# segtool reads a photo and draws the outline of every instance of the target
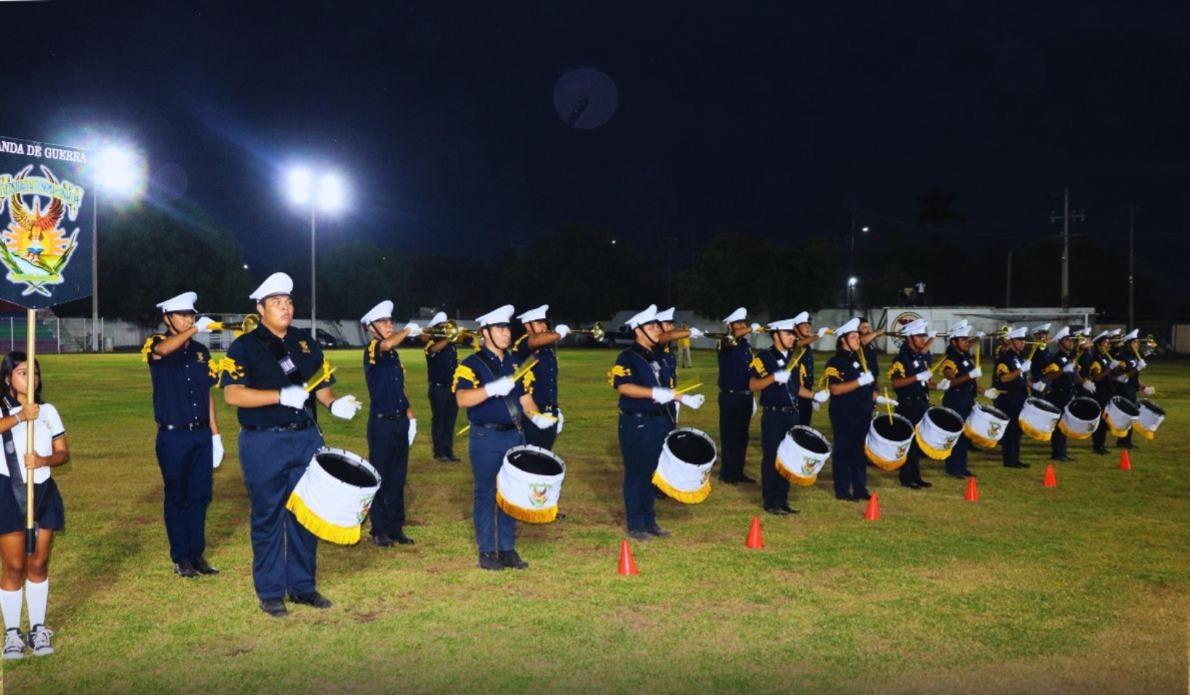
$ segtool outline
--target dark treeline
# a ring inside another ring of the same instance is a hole
[[[523,307],[549,302],[554,318],[575,322],[605,320],[618,310],[665,302],[669,287],[675,304],[717,318],[742,304],[757,314],[775,316],[845,304],[849,262],[847,237],[811,237],[785,242],[749,234],[723,233],[697,249],[679,249],[674,257],[687,259],[670,271],[665,255],[650,256],[633,239],[591,226],[571,224],[480,258],[464,254],[412,255],[396,247],[367,242],[329,243],[320,247],[318,259],[318,315],[328,319],[352,319],[384,297],[395,300],[399,317],[410,316],[422,307],[464,312],[485,311],[504,301]],[[234,236],[191,210],[183,214],[146,208],[113,217],[100,232],[100,308],[102,316],[145,322],[155,318],[154,302],[189,288],[200,294],[200,308],[214,313],[249,310],[246,295],[266,273],[283,269],[293,276],[300,315],[308,311],[309,259],[298,255],[278,268],[245,268],[241,248]],[[1004,306],[1009,245],[990,238],[973,243],[959,235],[922,229],[866,235],[856,247],[857,306],[875,306],[900,303],[902,289],[924,281],[930,303]],[[1126,258],[1119,248],[1108,248],[1084,238],[1071,243],[1071,304],[1096,307],[1106,319],[1121,319],[1127,311]],[[1012,301],[1013,306],[1057,306],[1060,296],[1060,246],[1055,239],[1013,244]],[[1137,309],[1145,319],[1171,317],[1190,308],[1163,303],[1145,273],[1137,273]],[[89,315],[90,299],[62,307],[63,315]]]

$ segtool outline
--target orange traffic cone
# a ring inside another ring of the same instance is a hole
[[[1121,452],[1119,468],[1124,471],[1131,471],[1130,455],[1128,449],[1122,449]]]
[[[764,549],[764,545],[760,520],[758,516],[754,516],[747,536],[745,546],[750,549]]]
[[[967,488],[965,494],[965,500],[971,502],[979,502],[979,493],[975,477],[969,477]]]
[[[880,513],[879,509],[878,496],[876,493],[872,493],[868,503],[864,518],[867,521],[875,521],[880,519]]]
[[[639,575],[634,558],[627,539],[623,539],[621,544],[618,574],[622,576],[626,576]]]
[[[1053,464],[1049,464],[1046,469],[1043,484],[1044,487],[1056,487],[1057,485],[1055,470]]]

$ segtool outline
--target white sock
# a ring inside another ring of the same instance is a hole
[[[11,591],[0,589],[0,612],[2,612],[5,629],[19,629],[21,625],[22,601],[22,589],[18,588],[17,590]]]
[[[34,625],[44,625],[48,599],[49,582],[48,578],[38,584],[27,580],[25,587],[25,596],[28,609],[30,630]]]

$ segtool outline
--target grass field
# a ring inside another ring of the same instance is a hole
[[[1141,440],[1130,473],[1117,470],[1118,458],[1092,456],[1089,443],[1071,444],[1075,462],[1059,464],[1057,489],[1041,487],[1047,447],[1028,441],[1022,453],[1031,470],[1003,469],[997,455],[972,454],[982,498],[976,505],[963,500],[964,483],[942,476],[940,463],[923,463],[930,491],[900,489],[893,475],[871,471],[871,489],[879,493],[884,519],[865,523],[862,505],[834,500],[827,468],[815,487],[792,492],[799,516],[763,518],[766,550],[744,549],[749,521],[760,511],[758,485],[718,486],[701,506],[659,501],[658,516],[674,537],[634,546],[641,575],[627,579],[614,573],[623,524],[614,395],[605,378],[614,352],[565,350],[561,362],[566,428],[556,446],[569,468],[561,505],[568,518],[547,526],[521,526],[518,548],[532,567],[523,573],[477,571],[470,517],[470,466],[431,461],[424,367],[420,352],[404,352],[421,431],[413,451],[407,495],[415,547],[319,546],[319,586],[337,605],[328,612],[295,606],[286,620],[272,620],[258,610],[251,582],[247,496],[236,459],[234,414],[218,400],[229,456],[217,473],[208,524],[208,558],[223,571],[218,577],[183,580],[173,576],[161,515],[161,480],[155,460],[149,377],[138,355],[50,356],[43,360],[46,400],[57,405],[67,425],[74,461],[54,472],[66,500],[68,531],[56,539],[48,622],[55,630],[55,656],[5,664],[4,685],[16,692],[202,692],[715,691],[1186,692],[1190,514],[1186,463],[1190,450],[1190,368],[1156,360],[1145,374],[1170,416],[1154,443]],[[718,435],[713,354],[695,352],[696,367],[683,373],[684,383],[705,382],[708,402],[699,413],[683,412],[683,423]],[[366,397],[358,351],[330,353],[339,392]],[[363,417],[345,424],[324,416],[329,444],[366,454]],[[760,420],[755,417],[747,471],[757,476]],[[824,410],[814,424],[830,432]]]

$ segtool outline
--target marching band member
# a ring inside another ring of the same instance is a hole
[[[526,443],[552,450],[554,442],[564,421],[559,405],[558,388],[558,363],[555,344],[569,335],[570,329],[566,324],[558,324],[551,332],[546,317],[549,304],[525,312],[517,317],[527,331],[513,345],[512,351],[521,363],[532,355],[537,357],[537,364],[524,375],[524,388],[534,401],[537,411],[555,417],[557,421],[545,429],[534,427],[525,429]]]
[[[1092,395],[1100,406],[1102,414],[1105,410],[1113,394],[1111,377],[1115,374],[1118,363],[1110,354],[1109,349],[1112,331],[1104,331],[1093,337],[1091,350],[1084,351],[1082,372],[1085,376],[1082,387]],[[1106,447],[1106,439],[1109,428],[1105,417],[1101,417],[1098,427],[1092,436],[1093,454],[1105,455],[1109,453]]]
[[[686,406],[696,409],[704,402],[701,395],[676,395],[667,385],[666,376],[655,349],[662,334],[661,326],[656,319],[656,306],[651,306],[633,316],[625,323],[635,336],[635,344],[620,353],[609,374],[609,383],[619,394],[619,411],[618,436],[624,464],[623,492],[629,537],[641,541],[656,537],[666,537],[671,535],[657,524],[654,509],[655,498],[652,488],[652,478],[672,424],[665,406],[676,399]]]
[[[319,376],[325,365],[322,350],[308,332],[293,327],[292,279],[284,273],[272,273],[250,296],[260,317],[260,326],[233,341],[222,364],[221,384],[226,404],[236,407],[241,430],[238,441],[241,466],[250,500],[254,587],[263,611],[274,618],[286,616],[285,596],[292,602],[325,609],[333,604],[316,589],[317,537],[300,524],[285,504],[323,441],[313,404],[308,403],[311,393],[338,418],[351,420],[362,406],[352,395],[336,398],[332,390],[334,378]]]
[[[678,382],[678,351],[673,350],[673,345],[683,340],[688,341],[692,338],[701,337],[702,331],[696,328],[675,328],[674,321],[676,307],[671,307],[665,310],[658,312],[656,317],[662,328],[662,334],[658,343],[659,354],[669,377],[669,388],[676,389]],[[680,403],[676,400],[670,404],[674,427],[676,427],[680,407]]]
[[[220,466],[224,451],[209,390],[219,382],[219,360],[212,361],[207,347],[193,338],[214,323],[207,317],[196,319],[195,303],[197,293],[187,292],[157,304],[168,332],[154,334],[146,342],[141,354],[148,363],[153,387],[154,414],[158,429],[155,448],[164,486],[164,520],[175,574],[189,579],[200,574],[219,574],[205,559],[205,521],[207,507],[211,501],[213,468]]]
[[[451,385],[458,363],[457,349],[455,344],[447,338],[434,338],[423,333],[424,351],[427,367],[428,395],[431,411],[431,431],[434,461],[459,462],[453,453],[454,428],[457,420],[458,406]],[[446,323],[448,318],[444,312],[438,312],[427,325],[427,329]]]
[[[874,344],[875,340],[885,334],[884,328],[873,330],[867,317],[860,317],[859,331],[861,343],[867,362],[868,367],[874,377],[873,390],[879,392],[879,369],[878,358],[879,352]]]
[[[965,421],[973,409],[978,391],[977,379],[982,376],[982,370],[971,355],[970,348],[970,324],[963,318],[948,334],[949,343],[945,359],[941,368],[944,377],[950,384],[943,394],[942,405],[957,412]],[[974,477],[968,466],[968,454],[971,444],[965,434],[961,434],[945,463],[946,475],[957,478]]]
[[[417,431],[417,422],[405,390],[405,371],[396,348],[407,338],[420,336],[420,327],[415,323],[407,323],[400,331],[396,331],[393,320],[393,301],[384,300],[375,306],[360,319],[370,339],[363,352],[363,368],[370,399],[369,416],[366,430],[370,462],[382,478],[380,487],[373,499],[370,510],[372,543],[380,547],[389,547],[397,543],[406,545],[415,543],[403,531],[405,520],[404,490],[408,469],[409,452]]]
[[[824,372],[830,394],[829,411],[834,440],[831,462],[836,499],[849,501],[868,500],[871,496],[866,487],[867,475],[864,442],[870,424],[874,400],[883,404],[887,400],[876,396],[872,388],[874,377],[871,372],[862,369],[857,352],[861,349],[858,331],[859,320],[852,318],[836,330],[836,353],[827,362]]]
[[[937,387],[932,378],[928,354],[929,330],[928,322],[923,319],[916,319],[902,328],[901,333],[906,337],[889,371],[890,381],[896,392],[896,413],[906,418],[915,427],[930,407],[929,389]],[[899,468],[898,473],[901,486],[913,489],[927,488],[933,485],[922,478],[920,470],[920,460],[922,453],[915,437],[911,442],[905,463]]]
[[[794,317],[797,336],[797,348],[806,347],[798,366],[799,392],[801,387],[812,390],[814,386],[814,367],[813,344],[816,339],[811,327],[810,316],[807,311],[802,311]],[[814,400],[799,397],[798,406],[800,425],[810,426],[814,409]],[[820,329],[817,337],[821,338],[825,333],[825,329]]]
[[[1042,372],[1043,378],[1049,382],[1045,392],[1045,399],[1062,411],[1075,396],[1076,385],[1081,381],[1077,373],[1078,366],[1075,362],[1074,351],[1075,345],[1068,326],[1060,328],[1053,338],[1058,350],[1046,356],[1047,363]],[[1054,430],[1051,436],[1051,459],[1059,461],[1070,461],[1067,437],[1060,427]]]
[[[1010,420],[1001,439],[1003,466],[1011,468],[1026,468],[1030,466],[1020,460],[1020,448],[1022,432],[1018,419],[1027,397],[1027,376],[1030,372],[1031,362],[1022,356],[1027,328],[1023,326],[1008,332],[1008,345],[1002,349],[997,357],[993,384],[998,393],[995,399],[995,407],[1002,411]]]
[[[514,311],[513,305],[505,305],[476,319],[483,339],[483,348],[464,359],[455,371],[452,384],[459,407],[469,409],[469,452],[474,481],[473,504],[473,520],[478,548],[478,567],[485,570],[499,571],[505,568],[524,569],[528,566],[515,549],[517,521],[496,504],[496,478],[508,450],[524,442],[524,419],[530,419],[535,427],[546,429],[553,425],[557,419],[538,412],[532,397],[523,389],[523,381],[514,381],[513,377],[521,363],[510,350],[512,341],[509,323]]]
[[[1048,379],[1044,376],[1046,367],[1050,364],[1051,354],[1048,346],[1051,323],[1046,323],[1034,329],[1032,334],[1033,340],[1037,347],[1031,358],[1031,365],[1028,376],[1031,391],[1030,395],[1044,398],[1049,383]]]
[[[749,366],[752,360],[752,349],[746,337],[752,330],[747,321],[747,310],[741,306],[722,320],[731,336],[720,339],[717,346],[718,350],[719,423],[722,461],[719,476],[722,482],[733,485],[741,482],[752,483],[757,482],[745,474],[744,469],[753,404],[752,395],[749,389]]]
[[[28,364],[25,352],[13,351],[0,362],[0,432],[3,438],[5,466],[0,468],[0,475],[7,476],[6,491],[0,492],[0,558],[4,567],[0,576],[0,606],[6,631],[3,656],[5,660],[23,658],[26,642],[20,631],[22,606],[22,587],[29,620],[28,646],[36,657],[53,654],[52,631],[45,626],[49,587],[48,572],[54,533],[65,529],[64,504],[56,483],[51,476],[51,469],[69,462],[70,454],[61,417],[53,405],[41,401],[43,382],[39,364],[35,365],[35,386],[33,398],[28,395]],[[26,478],[32,474],[34,483],[34,518],[37,530],[34,555],[26,555]],[[34,452],[26,451],[28,423],[34,421]]]
[[[1138,349],[1139,341],[1138,329],[1134,329],[1123,337],[1115,356],[1119,363],[1114,386],[1115,393],[1134,403],[1137,402],[1139,393],[1150,395],[1156,390],[1151,387],[1144,385],[1139,378],[1139,373],[1148,366],[1145,360],[1140,357]],[[1134,445],[1132,441],[1132,428],[1125,437],[1117,438],[1116,447],[1126,449],[1133,449]]]
[[[790,429],[799,424],[798,395],[810,398],[814,395],[794,377],[790,362],[795,357],[791,353],[796,339],[793,318],[767,324],[773,344],[769,349],[756,353],[750,365],[750,390],[760,393],[762,454],[761,469],[762,503],[766,513],[780,516],[799,512],[788,504],[789,482],[776,470],[776,456],[779,445]]]

